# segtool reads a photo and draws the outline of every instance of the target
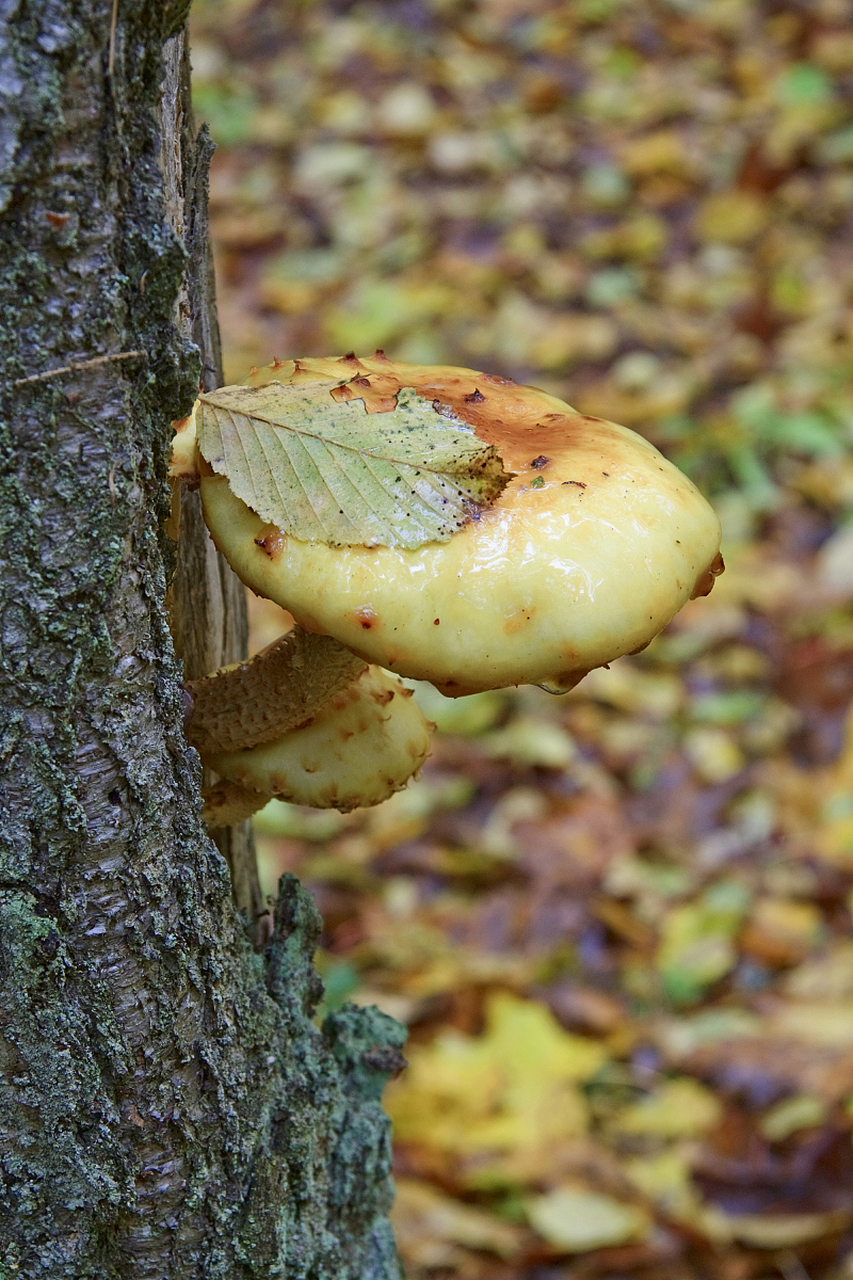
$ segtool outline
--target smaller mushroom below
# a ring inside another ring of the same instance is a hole
[[[403,787],[427,758],[432,726],[423,716],[409,689],[397,678],[373,665],[335,695],[307,722],[274,740],[249,749],[224,751],[202,750],[202,761],[229,784],[215,788],[206,799],[205,817],[211,825],[225,825],[246,816],[274,797],[318,808],[336,808],[345,812],[358,807],[378,804]]]

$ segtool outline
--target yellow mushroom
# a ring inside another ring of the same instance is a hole
[[[430,681],[446,694],[454,696],[521,683],[538,683],[559,692],[572,687],[591,669],[645,647],[691,597],[708,592],[721,569],[719,521],[699,491],[647,441],[624,427],[579,413],[546,392],[468,369],[394,364],[379,353],[372,359],[304,360],[276,363],[274,378],[316,389],[317,397],[364,401],[366,413],[393,409],[398,390],[408,387],[472,427],[479,438],[495,447],[513,478],[496,501],[443,542],[430,542],[412,550],[393,546],[334,545],[297,539],[264,521],[233,494],[224,475],[202,475],[201,490],[205,518],[218,547],[247,586],[287,608],[307,631],[332,636],[361,657],[406,676]]]
[[[230,785],[216,789],[206,798],[210,823],[224,825],[248,815],[273,796],[300,804],[346,811],[379,803],[404,786],[428,755],[431,726],[401,680],[376,667],[366,667],[354,680],[330,697],[310,719],[271,741],[246,749],[218,750],[209,743],[200,749],[203,762]]]

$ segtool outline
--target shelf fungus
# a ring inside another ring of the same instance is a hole
[[[368,665],[331,639],[307,635],[298,627],[251,661],[230,667],[187,685],[192,705],[188,719],[188,736],[203,760],[221,779],[205,796],[204,818],[210,826],[230,825],[251,815],[274,797],[314,807],[343,810],[380,803],[404,786],[427,757],[431,727],[402,681],[377,667]]]
[[[543,391],[469,369],[396,364],[377,351],[373,358],[279,360],[245,384],[204,394],[190,419],[178,424],[172,470],[174,481],[199,486],[206,523],[218,548],[247,587],[291,611],[298,628],[262,656],[191,685],[190,738],[222,781],[206,801],[210,822],[235,822],[274,794],[309,805],[349,808],[378,802],[406,783],[428,753],[428,726],[397,675],[428,681],[450,697],[529,682],[559,693],[574,687],[589,670],[644,648],[689,599],[709,592],[722,568],[718,517],[692,483],[640,436],[616,424],[581,414]]]
[[[628,429],[578,412],[543,391],[474,370],[394,364],[380,352],[371,358],[311,359],[277,362],[248,385],[209,393],[199,402],[197,463],[205,519],[219,549],[249,588],[287,608],[307,632],[331,636],[360,657],[403,676],[426,680],[451,696],[531,682],[557,692],[569,690],[591,669],[646,646],[690,598],[708,592],[722,567],[718,517],[695,487],[647,441]]]

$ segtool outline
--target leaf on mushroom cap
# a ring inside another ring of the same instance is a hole
[[[263,519],[303,541],[320,541],[333,546],[349,545],[417,547],[427,542],[445,542],[474,515],[495,501],[511,478],[494,446],[480,440],[471,427],[438,400],[429,400],[397,384],[390,395],[377,401],[366,379],[363,390],[353,381],[339,388],[339,379],[306,387],[272,382],[258,387],[228,387],[201,397],[197,415],[199,451],[215,473],[227,477],[232,492]]]

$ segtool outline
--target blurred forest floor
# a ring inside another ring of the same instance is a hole
[[[378,1004],[410,1025],[409,1069],[385,1094],[397,1133],[395,1230],[410,1280],[853,1280],[853,243],[853,6],[842,0],[409,0],[195,0],[193,50],[196,108],[219,146],[212,173],[212,218],[228,382],[273,358],[385,349],[393,359],[470,365],[544,387],[585,411],[644,431],[714,499],[724,523],[727,571],[709,598],[693,602],[646,652],[594,673],[564,699],[528,687],[450,702],[424,687],[416,694],[440,729],[422,778],[379,808],[346,816],[273,803],[257,821],[267,891],[283,869],[296,870],[316,894],[327,923],[320,963],[331,1008],[347,999]],[[255,648],[284,628],[276,608],[254,601]]]

